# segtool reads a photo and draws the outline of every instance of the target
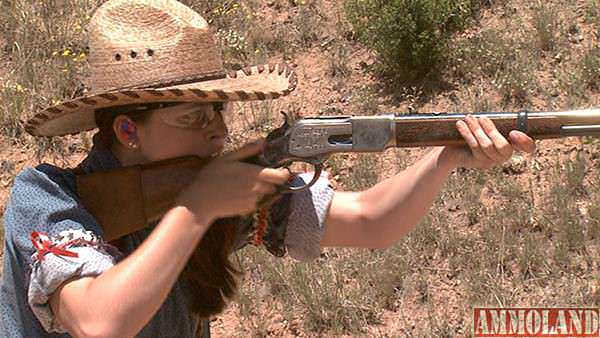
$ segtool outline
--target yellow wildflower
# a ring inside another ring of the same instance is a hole
[[[62,54],[62,56],[67,56],[71,55],[71,52],[68,48],[64,50]]]
[[[82,52],[78,55],[74,55],[72,59],[75,62],[80,62],[85,60],[86,56],[86,54]]]

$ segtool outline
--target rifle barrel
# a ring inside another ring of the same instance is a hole
[[[600,125],[570,125],[561,127],[561,132],[563,136],[593,136],[600,137]]]

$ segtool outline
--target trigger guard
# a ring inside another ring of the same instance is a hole
[[[323,165],[321,164],[313,164],[314,171],[314,175],[310,182],[301,186],[297,187],[293,187],[288,184],[283,188],[282,193],[294,193],[303,191],[310,188],[312,186],[317,182],[320,177],[323,170]]]

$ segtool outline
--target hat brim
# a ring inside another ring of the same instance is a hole
[[[25,130],[35,136],[60,136],[82,132],[96,128],[94,116],[95,110],[108,107],[140,103],[161,102],[206,102],[247,101],[273,99],[287,95],[296,88],[297,80],[294,72],[286,64],[271,64],[252,67],[228,74],[226,78],[158,88],[132,89],[126,90],[92,94],[61,103],[45,109],[28,120],[25,125]]]

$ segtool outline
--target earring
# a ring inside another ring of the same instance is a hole
[[[133,141],[129,141],[128,146],[129,148],[134,149],[134,150],[139,148],[139,144]]]

